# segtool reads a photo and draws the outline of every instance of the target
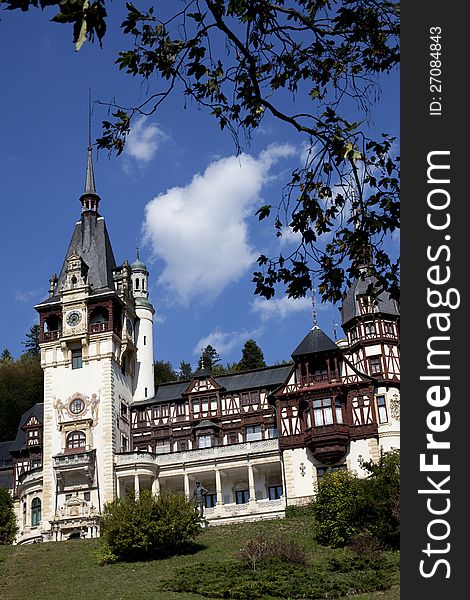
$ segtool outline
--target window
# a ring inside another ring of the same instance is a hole
[[[370,372],[372,374],[378,374],[382,372],[381,360],[380,356],[377,356],[369,358]]]
[[[143,344],[146,345],[146,336],[144,336],[143,340]]]
[[[178,440],[177,445],[177,451],[183,452],[181,451],[187,451],[188,447],[188,443],[187,440]]]
[[[70,493],[69,493],[65,495],[65,500],[66,502],[72,498],[72,494]]]
[[[128,420],[128,408],[126,404],[122,402],[121,401],[120,410],[120,414],[122,419]]]
[[[129,447],[128,442],[128,437],[123,434],[121,434],[121,451],[124,452],[128,452]]]
[[[33,458],[31,461],[31,469],[40,468],[42,465],[42,460],[39,456],[38,458]]]
[[[280,499],[283,493],[282,485],[276,485],[274,486],[269,486],[268,490],[268,494],[269,500],[275,500]]]
[[[208,448],[212,446],[212,442],[210,433],[205,435],[200,435],[198,439],[198,448]]]
[[[74,290],[77,286],[77,279],[74,275],[71,280],[71,286]]]
[[[236,504],[243,504],[248,503],[250,497],[249,494],[249,490],[237,490],[235,493]]]
[[[86,437],[84,431],[72,431],[67,436],[67,441],[66,446],[68,449],[85,448],[86,444]]]
[[[277,427],[274,427],[267,430],[268,438],[269,439],[277,439],[279,436]]]
[[[31,527],[35,527],[39,525],[41,521],[41,501],[39,498],[35,498],[32,500],[31,509]]]
[[[23,526],[26,526],[27,516],[27,512],[26,514],[27,509],[27,505],[26,502],[23,502]]]
[[[305,428],[307,429],[311,428],[312,423],[311,422],[310,406],[304,410],[304,416]]]
[[[235,444],[239,443],[239,438],[238,434],[234,433],[228,435],[228,444]]]
[[[27,433],[27,445],[38,445],[39,443],[39,429],[29,429]]]
[[[386,404],[385,396],[377,396],[377,403],[378,411],[379,423],[386,423],[388,422],[388,418]]]
[[[82,349],[80,348],[78,349],[72,349],[71,353],[72,355],[72,369],[77,369],[82,368]]]
[[[372,336],[376,334],[376,330],[375,325],[374,323],[366,323],[365,326],[365,332],[366,336]]]
[[[394,334],[394,328],[392,323],[386,322],[384,324],[384,331],[387,336],[393,336]]]
[[[71,413],[75,414],[79,414],[84,410],[85,406],[85,405],[84,401],[80,398],[75,398],[70,402],[69,409]]]
[[[315,426],[322,426],[326,425],[333,424],[333,418],[332,405],[331,398],[327,398],[323,399],[313,400],[314,416],[314,420]]]
[[[88,490],[87,492],[84,492],[84,500],[88,502],[89,502],[91,498],[91,494]]]
[[[338,471],[341,470],[347,470],[347,468],[345,464],[336,466],[328,467],[318,467],[316,468],[317,472],[317,479],[321,479],[325,474]]]
[[[243,392],[241,395],[241,405],[243,406],[247,406],[253,404],[258,404],[260,401],[260,392],[258,391],[254,391],[252,392]]]
[[[204,496],[204,504],[205,508],[213,508],[217,503],[217,495],[215,494],[209,494],[209,493]]]
[[[335,401],[335,412],[336,422],[341,424],[342,422],[343,424],[342,406],[340,398],[336,398]]]
[[[250,426],[247,426],[245,429],[246,437],[246,441],[250,442],[251,441],[257,441],[262,439],[262,435],[261,426],[259,425],[254,425]]]

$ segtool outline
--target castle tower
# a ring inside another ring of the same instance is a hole
[[[81,216],[75,227],[59,276],[51,277],[48,298],[35,307],[40,317],[40,335],[41,363],[44,370],[44,413],[42,511],[41,528],[43,538],[56,540],[79,536],[93,537],[99,534],[98,516],[106,502],[113,501],[116,495],[114,457],[116,452],[129,450],[130,430],[129,411],[136,382],[135,366],[137,351],[134,323],[139,322],[132,290],[132,270],[126,260],[120,267],[116,265],[104,219],[98,212],[100,197],[96,192],[91,149],[89,145],[84,191],[80,197]]]
[[[148,298],[149,294],[148,289],[148,271],[144,263],[140,261],[138,247],[136,249],[136,261],[131,265],[132,275],[131,274],[133,295],[135,300],[136,319],[135,330],[137,350],[136,371],[136,386],[134,392],[134,400],[142,400],[148,398],[153,398],[155,394],[155,388],[153,370],[153,321],[154,309]]]
[[[378,425],[379,445],[384,451],[399,447],[400,409],[400,394],[399,390],[400,372],[399,328],[399,312],[397,303],[385,292],[380,293],[376,299],[369,294],[369,287],[377,281],[372,277],[368,276],[365,269],[348,291],[341,308],[342,326],[347,338],[347,343],[344,349],[346,359],[343,366],[343,379],[345,383],[355,384],[364,378],[359,374],[365,374],[370,380],[373,387],[374,401],[352,398],[352,409],[353,423],[361,425],[376,421]]]

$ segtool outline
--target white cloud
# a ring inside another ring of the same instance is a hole
[[[267,300],[263,298],[257,298],[253,301],[252,306],[253,311],[259,314],[263,322],[274,318],[283,319],[294,313],[303,312],[308,310],[312,312],[312,306],[311,299],[307,297],[296,299],[284,296],[278,299],[274,298]]]
[[[138,161],[148,162],[153,159],[160,145],[167,137],[165,133],[154,123],[150,123],[146,126],[147,117],[143,116],[138,119],[132,127],[126,141],[126,154]]]
[[[260,329],[249,332],[245,330],[238,332],[224,332],[219,328],[217,327],[206,336],[202,338],[198,341],[193,349],[193,353],[196,355],[200,355],[202,349],[209,345],[213,346],[220,355],[226,354],[235,348],[244,344],[247,340],[258,336],[262,333]]]
[[[165,264],[159,282],[165,286],[174,299],[187,304],[189,300],[197,298],[205,302],[211,302],[230,284],[240,279],[255,261],[257,254],[250,241],[247,220],[253,214],[263,186],[272,176],[271,168],[282,158],[295,154],[295,149],[289,145],[274,145],[269,147],[256,158],[247,154],[218,159],[211,163],[202,174],[196,174],[186,187],[174,187],[159,195],[147,204],[144,226],[145,241],[151,243],[154,256],[163,259]]]
[[[305,297],[297,299],[291,298],[284,296],[280,298],[272,298],[268,300],[261,298],[256,298],[252,304],[252,310],[260,316],[262,323],[272,319],[284,319],[296,313],[308,311],[312,313],[313,310],[311,297]],[[333,307],[331,303],[321,303],[316,300],[315,305],[316,311],[332,311]]]

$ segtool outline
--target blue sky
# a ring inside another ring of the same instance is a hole
[[[135,123],[126,152],[118,158],[94,151],[96,187],[101,196],[100,213],[105,217],[117,263],[134,258],[136,240],[140,241],[140,255],[150,270],[150,297],[156,309],[154,337],[156,360],[169,360],[176,369],[182,359],[196,365],[201,347],[212,342],[225,363],[239,360],[244,342],[252,336],[262,348],[268,365],[287,358],[312,325],[310,299],[291,302],[280,294],[268,303],[255,296],[251,278],[259,253],[276,254],[287,239],[277,240],[269,223],[260,223],[254,214],[260,205],[277,201],[292,169],[300,165],[302,149],[295,133],[285,125],[267,120],[238,158],[231,138],[208,114],[176,95],[163,104],[159,113]],[[1,12],[0,29],[2,142],[0,152],[0,194],[2,205],[0,240],[3,268],[0,319],[0,350],[6,347],[17,357],[22,351],[26,332],[37,320],[33,305],[46,297],[51,273],[59,272],[80,208],[79,197],[83,189],[86,165],[88,89],[91,85],[94,100],[111,101],[114,97],[126,105],[144,96],[139,81],[119,72],[114,63],[118,50],[126,47],[119,30],[124,2],[109,4],[108,32],[102,48],[87,42],[79,53],[74,52],[70,28],[48,21],[55,11]],[[381,99],[373,111],[377,130],[399,133],[398,74],[384,82]],[[333,321],[339,322],[338,310],[318,303],[318,324],[333,338]],[[93,105],[93,137],[100,135],[100,122],[107,117],[107,108]]]

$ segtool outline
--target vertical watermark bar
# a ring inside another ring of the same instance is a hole
[[[470,403],[467,380],[469,347],[467,316],[470,306],[467,293],[470,274],[469,243],[470,193],[467,182],[469,132],[469,102],[466,96],[468,69],[466,5],[450,2],[404,0],[401,4],[402,17],[401,38],[401,158],[402,162],[401,233],[402,277],[401,310],[402,414],[401,593],[403,599],[425,598],[429,600],[460,597],[467,584],[467,541],[470,527],[466,509],[468,502],[466,491]]]

